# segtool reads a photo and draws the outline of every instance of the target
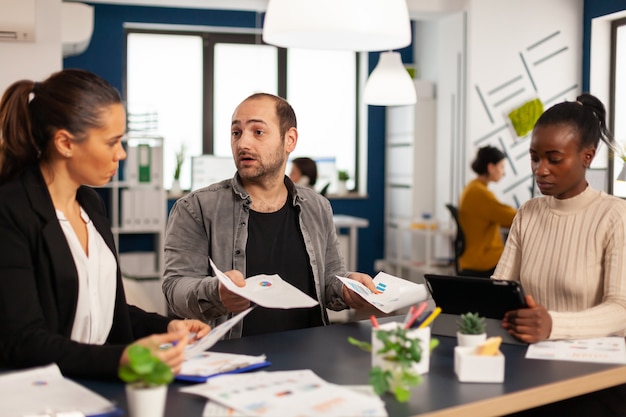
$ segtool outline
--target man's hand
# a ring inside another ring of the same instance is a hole
[[[546,308],[536,303],[531,295],[526,295],[527,308],[510,311],[505,314],[503,321],[503,326],[511,335],[520,340],[527,343],[533,343],[548,339],[551,333],[552,325],[552,319]]]
[[[219,285],[219,292],[220,300],[228,311],[234,313],[238,313],[245,310],[250,307],[250,301],[232,292],[228,289],[220,282]],[[244,287],[246,283],[245,279],[240,271],[235,270],[231,270],[224,273],[229,277],[233,283],[239,287]]]
[[[352,308],[359,309],[370,306],[372,305],[369,303],[356,293],[343,285],[342,292],[343,298],[346,304]],[[381,293],[376,288],[371,277],[367,274],[355,272],[350,274],[347,278],[360,282],[364,285],[374,293]]]

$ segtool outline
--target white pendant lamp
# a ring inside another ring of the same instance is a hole
[[[364,51],[376,51],[397,49],[408,46],[411,42],[411,28],[406,0],[269,0],[264,22],[263,33],[264,42],[281,47],[292,47],[314,49]]]
[[[372,72],[365,86],[364,90],[363,99],[366,104],[383,106],[406,105],[415,104],[417,100],[414,82],[402,62],[400,53],[396,52],[384,52],[380,54],[379,61],[377,65]]]

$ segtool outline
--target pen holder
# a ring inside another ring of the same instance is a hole
[[[394,322],[382,324],[377,328],[372,328],[372,367],[378,366],[385,370],[391,370],[397,366],[397,362],[386,360],[385,357],[394,352],[378,353],[383,347],[383,342],[377,336],[377,332],[384,331],[390,331],[402,327],[403,323]],[[425,374],[429,372],[430,345],[431,331],[430,327],[423,327],[425,328],[408,329],[406,334],[408,339],[419,339],[419,345],[421,349],[421,357],[419,362],[413,362],[412,366],[412,370],[419,374]]]

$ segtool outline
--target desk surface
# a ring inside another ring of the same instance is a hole
[[[383,396],[389,416],[393,417],[420,416],[438,417],[449,416],[482,417],[502,415],[552,402],[626,382],[626,366],[525,359],[526,346],[504,344],[501,349],[506,358],[505,369],[505,382],[501,384],[458,383],[453,368],[453,351],[457,340],[446,336],[435,336],[441,341],[431,357],[430,372],[424,376],[422,384],[412,389],[411,400],[406,403],[398,403],[389,393]],[[212,350],[255,355],[266,354],[272,364],[267,371],[311,369],[318,375],[329,382],[341,384],[367,384],[370,365],[370,355],[347,343],[347,337],[352,336],[361,340],[370,340],[371,325],[366,321],[256,336],[219,342]],[[166,416],[201,416],[206,401],[203,397],[177,392],[185,384],[177,382],[169,386]],[[113,401],[125,410],[126,406],[124,387],[121,383],[80,380],[77,381]]]

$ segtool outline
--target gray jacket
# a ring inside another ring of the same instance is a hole
[[[231,316],[220,301],[218,290],[218,279],[214,275],[209,261],[209,257],[221,271],[238,270],[246,277],[246,250],[249,211],[252,201],[240,182],[239,175],[232,178],[192,192],[178,200],[171,210],[165,235],[165,268],[163,290],[171,311],[178,316],[203,320],[213,326],[225,321]],[[317,297],[322,309],[324,323],[328,324],[326,308],[339,311],[348,307],[342,297],[342,283],[335,275],[348,276],[340,250],[332,215],[332,209],[328,200],[309,188],[295,186],[289,178],[285,176],[285,183],[292,197],[291,202],[298,209],[300,226],[313,273]],[[231,338],[241,337],[242,325],[240,321],[226,337]]]

